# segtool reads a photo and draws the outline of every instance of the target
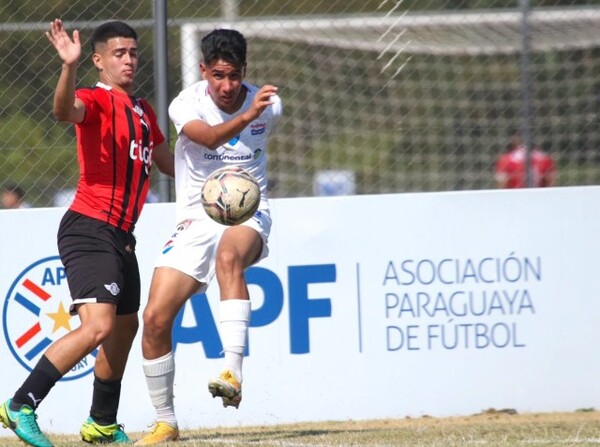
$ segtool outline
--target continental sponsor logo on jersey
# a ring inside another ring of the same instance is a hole
[[[10,287],[3,306],[2,323],[6,344],[14,357],[26,370],[31,371],[48,347],[55,341],[78,327],[80,323],[78,317],[69,315],[71,300],[65,270],[58,256],[53,256],[38,260],[24,269],[16,278]],[[93,371],[97,349],[64,374],[63,381],[78,379]]]
[[[243,155],[224,154],[204,153],[204,159],[214,161],[214,160],[223,161],[245,161],[253,159],[254,155],[253,154]]]
[[[254,123],[250,125],[251,135],[259,135],[264,133],[266,129],[266,123]]]

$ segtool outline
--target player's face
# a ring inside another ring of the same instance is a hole
[[[99,71],[100,81],[114,88],[132,94],[134,79],[138,64],[138,50],[136,40],[132,38],[116,37],[110,39],[105,43],[98,43],[96,46],[96,51],[93,56],[93,60],[96,67]]]
[[[237,66],[220,59],[210,65],[200,64],[202,76],[208,83],[209,93],[217,106],[226,113],[234,113],[240,108],[245,98],[242,82],[245,76],[246,66]]]

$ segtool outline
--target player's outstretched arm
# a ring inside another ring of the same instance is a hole
[[[174,177],[174,157],[166,140],[160,144],[154,147],[152,151],[152,162],[156,164],[159,170],[164,174]]]
[[[257,92],[249,109],[243,113],[223,123],[212,126],[201,120],[193,120],[184,125],[182,132],[193,141],[211,149],[215,149],[230,140],[238,134],[249,124],[260,116],[267,106],[273,104],[272,98],[277,92],[277,87],[270,85],[265,85]]]
[[[50,30],[45,33],[49,41],[53,45],[62,61],[62,70],[55,91],[53,106],[53,113],[57,120],[78,123],[82,121],[85,115],[85,108],[82,102],[75,99],[75,87],[77,67],[81,56],[81,46],[78,29],[73,32],[73,38],[71,39],[65,29],[63,22],[59,19],[55,19],[50,25]]]

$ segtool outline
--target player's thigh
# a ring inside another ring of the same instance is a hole
[[[263,245],[263,241],[255,229],[245,226],[234,226],[226,230],[220,240],[217,251],[217,263],[226,262],[236,262],[241,261],[243,269],[253,263],[260,255]],[[217,270],[220,268],[217,265]]]
[[[126,316],[132,314],[137,315],[140,308],[141,300],[141,280],[138,260],[135,252],[136,242],[135,238],[132,234],[126,233],[120,235],[119,246],[120,250],[118,255],[121,259],[121,273],[123,277],[123,287],[116,311],[117,316]],[[124,322],[129,321],[129,319],[123,319]],[[125,327],[127,323],[122,323]]]
[[[144,319],[150,318],[154,319],[159,318],[163,321],[173,321],[187,299],[197,292],[201,285],[196,279],[174,268],[164,266],[155,268],[151,282],[148,300],[144,313]]]
[[[254,264],[267,257],[269,252],[268,245],[268,240],[272,223],[269,211],[268,209],[261,209],[252,218],[240,225],[231,227],[224,231],[218,246],[217,259],[226,255],[241,259],[244,268]]]

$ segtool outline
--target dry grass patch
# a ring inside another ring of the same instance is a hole
[[[584,446],[600,446],[600,413],[592,410],[569,413],[529,414],[517,414],[508,408],[507,410],[489,410],[476,415],[465,417],[436,418],[430,417],[365,421],[347,421],[264,426],[189,430],[182,432],[182,440],[168,445],[182,447],[217,447],[246,445],[260,447],[367,446],[375,447],[392,446],[427,447],[447,447],[480,446],[506,447],[541,446],[547,447]],[[78,437],[51,435],[52,440],[59,446],[69,447],[82,444]],[[0,446],[24,446],[13,437],[1,437]],[[131,439],[138,440],[142,433],[130,433]]]

